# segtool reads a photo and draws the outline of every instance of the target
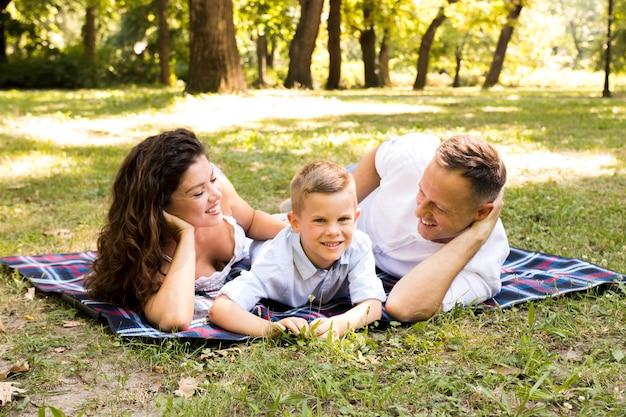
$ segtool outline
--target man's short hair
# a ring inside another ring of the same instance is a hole
[[[446,140],[438,147],[433,160],[440,166],[449,170],[458,172],[470,181],[473,193],[476,197],[477,202],[481,204],[494,201],[497,197],[506,182],[506,168],[496,149],[486,141],[469,135],[456,135]]]

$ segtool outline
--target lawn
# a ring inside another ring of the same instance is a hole
[[[456,133],[471,133],[491,141],[503,155],[509,172],[502,217],[512,246],[582,259],[622,273],[626,272],[626,150],[624,139],[626,84],[622,78],[612,99],[601,99],[598,88],[554,89],[498,89],[486,92],[479,89],[361,90],[336,92],[267,90],[251,92],[248,96],[182,95],[179,88],[139,88],[69,91],[1,91],[0,101],[0,256],[93,250],[107,207],[109,190],[118,165],[133,144],[159,131],[183,126],[193,129],[209,146],[212,161],[221,166],[240,193],[254,206],[274,213],[287,194],[289,179],[302,164],[313,159],[327,159],[347,165],[390,136],[420,130],[444,138]],[[30,284],[7,272],[0,272],[0,382],[10,382],[24,391],[0,407],[0,415],[171,416],[313,415],[326,416],[480,416],[622,416],[626,407],[626,331],[626,285],[622,285],[492,311],[458,310],[412,326],[375,327],[353,333],[336,342],[290,338],[224,345],[168,341],[153,343],[117,338],[104,326],[55,297],[29,291]],[[3,381],[2,374],[14,364],[20,365]]]

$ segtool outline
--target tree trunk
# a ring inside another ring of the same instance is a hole
[[[8,12],[7,14],[6,9],[11,0],[0,0],[0,63],[6,63],[8,59],[7,58],[7,54],[6,50],[7,46],[6,41],[6,22],[9,18]]]
[[[362,52],[362,56],[364,67],[364,88],[379,87],[379,82],[376,72],[376,37],[374,27],[374,25],[370,16],[371,12],[370,6],[364,3],[363,8],[364,22],[365,28],[361,33],[359,40]]]
[[[276,45],[276,36],[272,35],[269,40],[268,49],[266,57],[266,62],[267,68],[273,69],[274,67],[274,56],[276,48],[275,43]]]
[[[607,38],[605,54],[605,67],[604,86],[602,94],[602,98],[611,98],[611,93],[609,85],[609,81],[611,64],[611,49],[612,37],[611,30],[613,15],[613,0],[608,0],[608,10],[607,33]]]
[[[236,43],[235,30],[233,20],[232,0],[190,0],[190,61],[188,82],[184,92],[192,94],[209,92],[227,94],[238,92],[247,93],[247,88]]]
[[[423,90],[426,84],[428,68],[429,66],[430,52],[436,31],[438,28],[447,18],[444,13],[444,7],[441,7],[437,15],[427,29],[421,41],[419,51],[417,66],[417,74],[413,89],[416,90]]]
[[[463,58],[463,48],[464,42],[455,48],[455,71],[452,86],[454,88],[460,87],[460,74]]]
[[[157,5],[159,20],[158,42],[159,46],[160,77],[160,83],[167,86],[171,85],[170,78],[170,68],[169,61],[170,49],[169,30],[167,10],[167,0],[158,0]]]
[[[328,18],[328,47],[327,47],[329,55],[329,73],[326,85],[326,90],[334,90],[340,88],[341,70],[342,59],[341,54],[341,0],[330,0],[329,6],[330,6]]]
[[[494,86],[498,83],[500,74],[502,69],[508,44],[512,36],[515,24],[518,20],[522,10],[523,6],[521,2],[514,4],[512,9],[508,12],[507,21],[501,31],[492,62],[490,68],[483,85],[483,89],[487,89]]]
[[[85,25],[84,38],[83,40],[84,44],[85,58],[88,63],[95,63],[96,37],[96,30],[95,26],[96,14],[96,6],[90,5],[86,7]]]
[[[378,60],[379,64],[379,85],[387,87],[392,87],[392,82],[391,82],[389,69],[390,53],[388,42],[388,29],[385,29],[381,43]]]
[[[301,16],[293,39],[289,49],[289,65],[288,74],[283,86],[287,88],[293,88],[298,86],[309,89],[313,88],[311,73],[311,66],[312,56],[319,30],[321,20],[321,16],[324,0],[300,0],[301,12]]]
[[[257,68],[258,76],[256,84],[258,88],[262,88],[266,86],[266,82],[267,54],[268,56],[267,38],[265,34],[257,36],[256,47],[257,64]]]

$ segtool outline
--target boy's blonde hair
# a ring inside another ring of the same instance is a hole
[[[320,193],[329,194],[339,192],[346,190],[354,194],[354,202],[356,208],[357,200],[353,177],[347,169],[334,163],[327,161],[315,161],[307,164],[299,170],[293,178],[290,184],[290,190],[292,207],[292,211],[297,214],[300,214],[303,208],[304,199],[311,193]]]

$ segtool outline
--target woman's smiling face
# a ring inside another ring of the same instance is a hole
[[[172,195],[171,202],[166,208],[168,212],[182,219],[196,227],[211,226],[219,224],[223,217],[220,203],[222,195],[220,181],[215,175],[213,167],[205,156],[201,156],[186,170],[177,189]]]

